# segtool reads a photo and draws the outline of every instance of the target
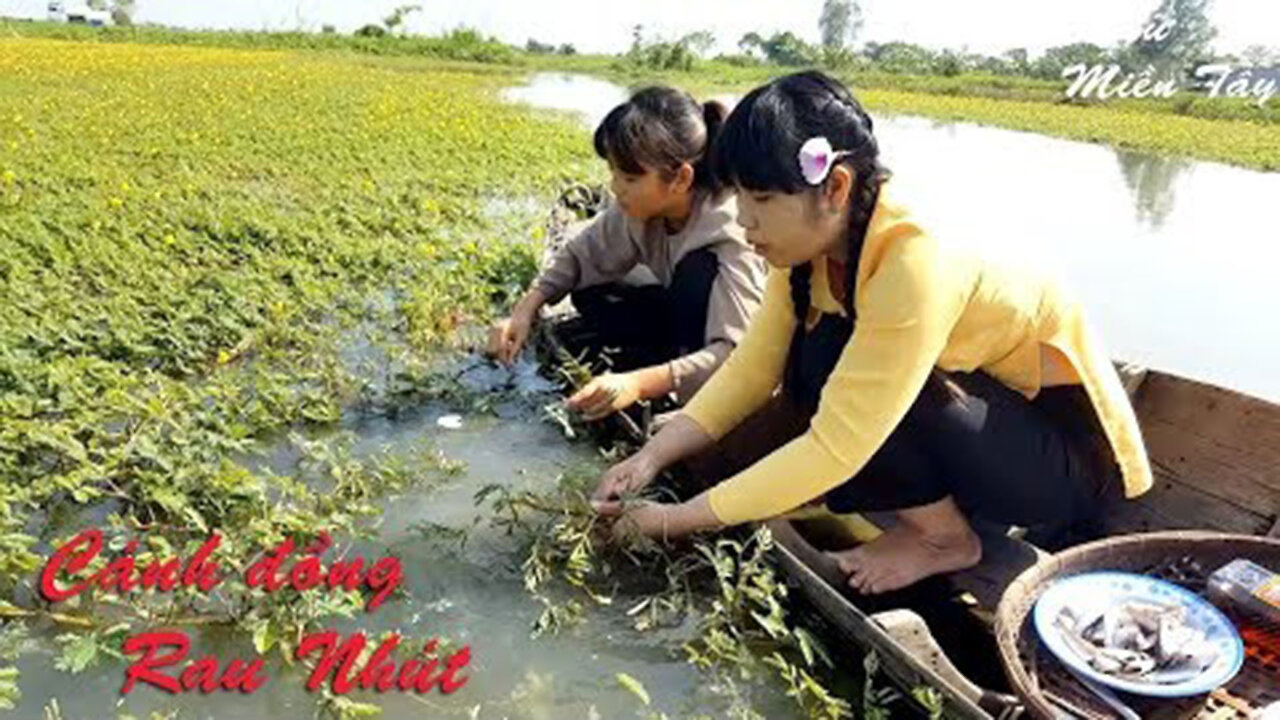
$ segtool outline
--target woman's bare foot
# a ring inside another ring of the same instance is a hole
[[[948,498],[936,503],[899,512],[898,523],[873,541],[849,550],[828,553],[836,562],[841,571],[847,573],[849,586],[864,594],[875,594],[903,588],[929,576],[971,567],[980,561],[982,553],[981,543],[952,501]]]

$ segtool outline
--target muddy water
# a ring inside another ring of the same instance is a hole
[[[1079,296],[1112,355],[1280,402],[1280,319],[1280,283],[1275,279],[1280,260],[1275,201],[1280,195],[1280,173],[1265,173],[1218,164],[1152,155],[1022,132],[914,117],[875,114],[876,134],[900,197],[911,205],[928,231],[945,241],[967,245],[1000,262],[1053,276]],[[537,106],[575,112],[591,127],[625,91],[599,79],[542,73],[508,96]]]

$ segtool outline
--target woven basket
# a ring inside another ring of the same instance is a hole
[[[1115,570],[1157,575],[1200,593],[1207,574],[1236,558],[1247,558],[1271,568],[1280,568],[1280,539],[1202,532],[1179,531],[1132,535],[1097,541],[1061,552],[1024,571],[1006,590],[997,608],[995,628],[1001,659],[1012,686],[1035,717],[1062,718],[1067,712],[1088,720],[1108,720],[1119,716],[1069,674],[1065,667],[1041,644],[1031,620],[1032,607],[1051,580],[1088,571]],[[1170,700],[1119,694],[1143,719],[1196,718],[1219,720],[1248,720],[1259,709],[1280,700],[1280,658],[1253,645],[1247,646],[1245,665],[1232,682],[1208,695]]]

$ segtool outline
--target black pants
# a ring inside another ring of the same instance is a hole
[[[685,255],[675,267],[670,285],[629,286],[611,283],[583,288],[572,293],[571,300],[580,317],[561,332],[563,341],[575,355],[585,351],[593,359],[603,358],[610,369],[622,371],[659,364],[697,350],[705,345],[707,313],[711,289],[719,270],[718,257],[711,248],[703,248]]]
[[[876,512],[916,507],[952,497],[965,515],[984,522],[1028,527],[1028,539],[1050,550],[1098,536],[1103,507],[1120,495],[1120,475],[1104,433],[1082,385],[1044,387],[1033,401],[985,373],[935,373],[915,400],[906,415],[858,473],[827,493],[824,501],[833,512]],[[696,485],[708,486],[730,477],[807,430],[821,388],[848,336],[848,328],[838,326],[835,316],[826,316],[788,359],[799,368],[776,397],[702,456],[687,463]]]
[[[827,505],[836,512],[889,510],[918,506],[951,496],[966,515],[996,523],[1030,527],[1033,539],[1049,547],[1095,535],[1100,510],[1119,490],[1118,472],[1084,389],[1079,385],[1043,388],[1033,402],[984,372],[946,374],[946,388],[931,384],[921,393],[905,417],[859,473],[826,495]]]

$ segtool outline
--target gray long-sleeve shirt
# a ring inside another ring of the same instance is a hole
[[[553,304],[573,290],[619,280],[639,264],[648,268],[663,286],[669,286],[677,263],[689,252],[710,246],[719,260],[719,271],[710,292],[705,331],[705,344],[701,349],[669,361],[678,402],[685,404],[720,365],[741,338],[749,320],[761,302],[766,274],[765,263],[745,242],[741,228],[736,224],[736,199],[732,193],[710,194],[701,191],[694,199],[692,212],[681,231],[669,235],[660,217],[643,222],[626,216],[615,202],[554,254],[534,285]]]

